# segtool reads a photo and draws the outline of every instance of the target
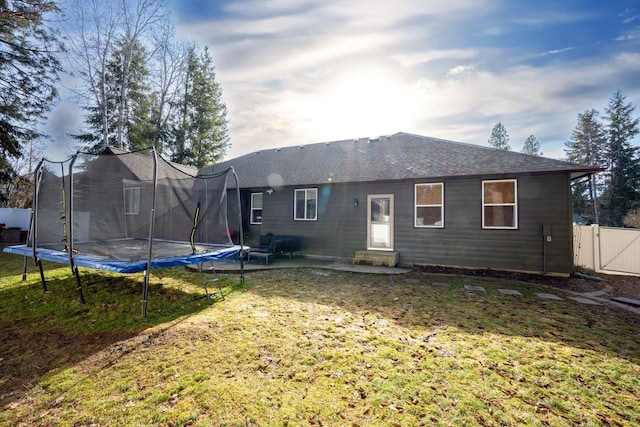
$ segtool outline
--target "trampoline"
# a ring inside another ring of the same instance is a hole
[[[74,246],[73,262],[75,266],[126,274],[144,272],[148,266],[147,260],[137,260],[127,259],[130,255],[130,251],[146,249],[147,241],[131,239],[117,241],[85,243]],[[156,241],[153,246],[162,248],[154,253],[157,258],[151,259],[151,269],[181,266],[216,260],[223,260],[239,253],[241,247],[237,245],[231,246],[196,245],[198,253],[186,255],[174,255],[178,253],[184,253],[186,247],[183,242],[172,242]],[[36,259],[69,265],[69,255],[64,251],[39,247],[34,250]],[[5,252],[29,257],[33,256],[33,249],[28,245],[18,245],[5,248]],[[101,248],[96,252],[93,247]]]
[[[33,258],[40,271],[43,288],[47,290],[41,260],[69,265],[76,278],[80,299],[84,302],[78,267],[128,274],[144,272],[142,312],[146,317],[150,270],[154,269],[203,263],[208,261],[239,258],[241,264],[240,279],[244,280],[243,255],[244,247],[232,241],[226,212],[237,210],[238,236],[243,236],[238,178],[232,168],[210,175],[198,175],[198,170],[166,161],[153,148],[130,153],[110,148],[100,155],[80,152],[61,162],[54,162],[44,159],[39,163],[34,176],[34,197],[31,223],[27,244],[5,247],[5,252]],[[232,177],[235,181],[237,207],[227,206],[227,184]]]

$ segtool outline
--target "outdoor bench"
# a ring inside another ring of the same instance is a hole
[[[274,235],[269,233],[260,237],[259,247],[255,248],[251,248],[249,252],[249,256],[255,256],[264,259],[266,264],[268,264],[269,259],[286,254],[291,258],[295,252],[301,253],[300,239],[296,236],[280,235]]]

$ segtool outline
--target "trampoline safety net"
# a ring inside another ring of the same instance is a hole
[[[135,152],[118,154],[111,151],[100,155],[80,153],[63,162],[42,161],[36,176],[33,237],[29,244],[57,251],[91,255],[107,259],[137,261],[189,255],[206,249],[212,245],[233,246],[228,228],[226,196],[227,180],[231,169],[209,176],[197,176],[197,170],[166,161],[153,150],[144,150]]]

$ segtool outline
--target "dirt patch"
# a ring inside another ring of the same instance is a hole
[[[469,269],[435,266],[415,266],[416,271],[431,274],[446,274],[490,278],[505,280],[521,281],[559,288],[582,293],[600,291],[604,292],[603,297],[626,297],[640,300],[640,276],[593,273],[588,275],[602,279],[599,281],[572,276],[566,278],[560,277],[514,272],[485,269]]]

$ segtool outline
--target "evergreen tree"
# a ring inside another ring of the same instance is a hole
[[[490,138],[488,140],[489,145],[495,148],[504,150],[511,151],[511,148],[509,144],[509,136],[506,129],[502,123],[499,122],[493,127]]]
[[[161,154],[163,150],[162,144],[156,144],[157,133],[156,122],[158,101],[155,93],[145,92],[138,93],[145,96],[135,97],[129,123],[127,129],[127,141],[129,145],[129,149],[133,151],[154,146]]]
[[[542,156],[543,154],[541,151],[541,144],[533,134],[531,134],[526,139],[522,149],[520,153],[538,156]]]
[[[638,147],[631,146],[631,140],[640,132],[639,119],[632,117],[636,106],[631,103],[626,103],[626,96],[618,89],[613,95],[606,110],[608,119],[607,128],[607,143],[605,154],[608,166],[607,175],[607,186],[601,200],[602,223],[611,226],[622,226],[624,216],[633,209],[640,205],[640,159],[638,159]]]
[[[135,43],[133,48],[128,47],[126,41],[119,41],[114,48],[107,60],[105,72],[100,75],[98,86],[102,88],[102,104],[91,106],[85,108],[89,113],[86,118],[86,122],[91,130],[87,133],[73,136],[77,139],[87,143],[87,148],[93,151],[99,152],[106,148],[105,144],[131,150],[151,146],[153,136],[143,129],[149,125],[151,113],[150,98],[148,89],[145,81],[149,71],[145,68],[146,52],[139,43]],[[125,80],[124,72],[125,54],[131,55],[127,68],[127,76]],[[119,135],[122,131],[124,138]],[[122,100],[124,90],[124,103]]]
[[[572,193],[572,213],[580,216],[587,224],[592,223],[598,223],[597,216],[597,212],[595,209],[595,205],[591,203],[590,196],[590,180],[585,181],[580,181],[572,183],[571,187]]]
[[[55,85],[61,68],[54,52],[63,50],[58,33],[45,23],[44,16],[48,14],[56,14],[60,12],[55,2],[47,0],[1,0],[0,5],[0,182],[12,179],[15,174],[11,163],[23,155],[23,146],[40,136],[36,128],[38,121],[46,116],[56,99],[58,94]]]
[[[188,58],[187,74],[183,84],[183,96],[179,104],[180,118],[174,129],[175,138],[171,159],[177,162],[194,166],[198,168],[216,163],[224,156],[229,145],[226,115],[227,111],[226,106],[221,99],[222,92],[220,86],[216,81],[212,58],[209,54],[207,48],[200,55],[192,46]]]
[[[592,109],[578,114],[578,122],[572,133],[571,138],[565,144],[565,152],[569,161],[585,165],[606,167],[604,152],[606,144],[606,136],[604,127],[598,118],[599,113]],[[603,180],[592,174],[586,182],[574,184],[572,188],[573,194],[573,206],[574,212],[586,218],[589,222],[598,223],[599,217],[597,208],[599,195],[603,192]]]
[[[146,116],[148,112],[143,112],[147,99],[134,99],[144,86],[149,86],[147,73],[141,77],[140,73],[142,68],[146,69],[150,54],[156,47],[151,36],[165,22],[169,13],[167,0],[123,0],[119,1],[81,0],[72,0],[71,12],[74,17],[68,26],[70,44],[72,48],[71,63],[75,73],[84,82],[78,93],[84,102],[84,107],[88,114],[86,119],[89,129],[86,133],[73,136],[94,149],[100,149],[108,145],[113,145],[125,149],[130,149],[130,127],[134,116]],[[136,137],[146,132],[135,130]]]

